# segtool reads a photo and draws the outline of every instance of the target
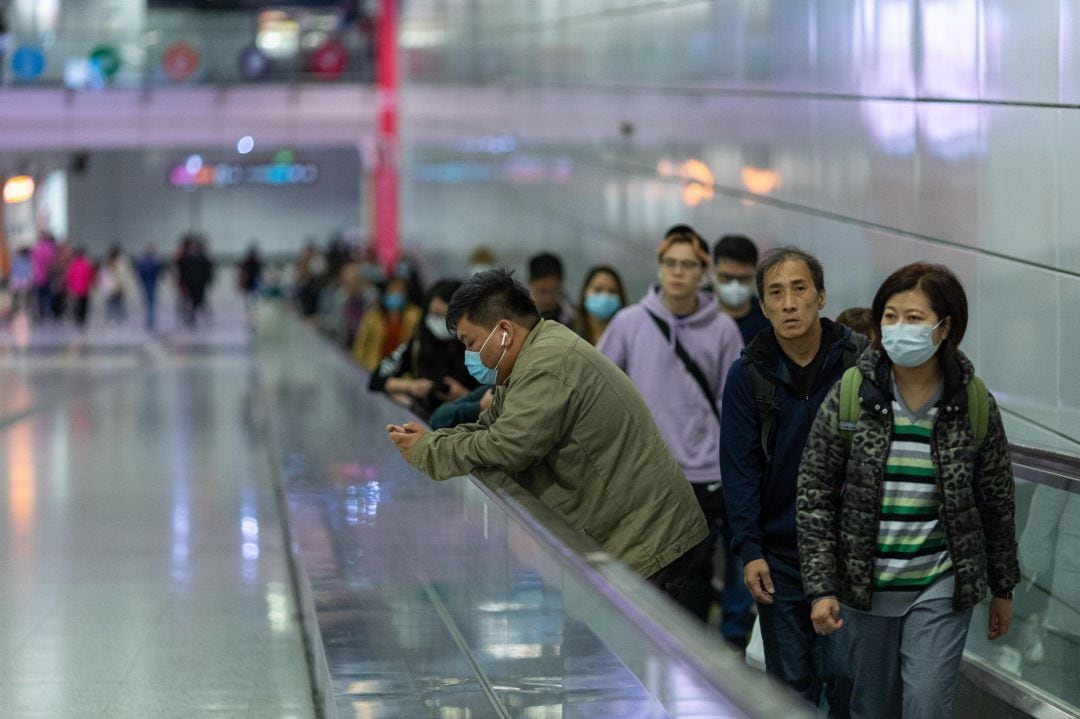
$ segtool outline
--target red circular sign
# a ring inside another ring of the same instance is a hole
[[[327,78],[336,78],[342,75],[348,63],[348,53],[342,44],[336,41],[331,41],[316,50],[311,57],[311,69],[320,76]]]
[[[169,79],[178,81],[190,78],[195,72],[198,67],[200,57],[198,51],[188,43],[184,41],[180,41],[169,46],[164,53],[162,63],[165,74]]]

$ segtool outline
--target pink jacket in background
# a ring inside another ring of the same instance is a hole
[[[65,287],[70,295],[81,298],[89,295],[93,283],[95,271],[92,263],[84,256],[77,256],[70,261],[65,277]]]
[[[47,283],[50,269],[56,259],[58,251],[56,244],[51,242],[39,241],[35,245],[31,250],[32,273],[34,285],[40,287]]]

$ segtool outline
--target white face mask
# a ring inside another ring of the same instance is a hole
[[[933,331],[945,320],[941,320],[935,325],[924,325],[899,323],[890,325],[882,325],[881,330],[882,336],[881,341],[886,353],[895,365],[911,368],[920,366],[934,356],[940,344],[933,343]]]
[[[722,304],[731,308],[739,307],[749,300],[752,295],[751,287],[737,280],[733,279],[728,282],[716,285],[717,294]]]
[[[446,325],[446,318],[440,315],[428,314],[425,318],[425,323],[428,329],[437,340],[444,341],[448,341],[454,337]]]

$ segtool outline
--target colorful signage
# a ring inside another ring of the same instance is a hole
[[[163,54],[162,65],[165,74],[170,80],[177,81],[186,80],[193,75],[198,67],[200,58],[199,52],[190,44],[184,41],[179,41],[169,46]]]
[[[44,50],[38,45],[24,45],[16,49],[12,57],[12,71],[16,80],[33,80],[40,76],[44,70],[46,59]]]
[[[313,163],[274,163],[252,164],[219,163],[215,164],[202,163],[194,164],[188,161],[173,167],[169,173],[169,182],[173,187],[185,189],[216,188],[236,187],[242,185],[256,185],[280,187],[310,185],[318,181],[319,173],[318,166]]]

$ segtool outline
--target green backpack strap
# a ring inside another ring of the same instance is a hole
[[[976,451],[980,450],[987,434],[990,408],[989,393],[983,381],[977,376],[973,375],[966,387],[968,403],[968,414],[974,437],[974,444]]]
[[[862,379],[862,375],[857,366],[847,368],[842,376],[840,388],[839,428],[845,442],[846,449],[850,451],[853,435],[857,425],[860,412],[859,393]]]

